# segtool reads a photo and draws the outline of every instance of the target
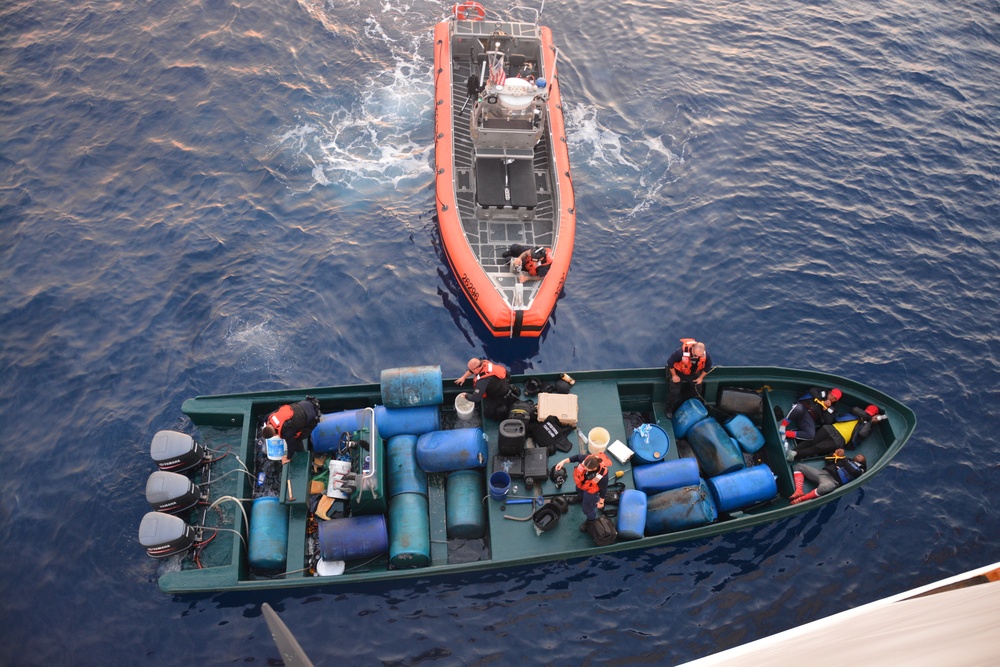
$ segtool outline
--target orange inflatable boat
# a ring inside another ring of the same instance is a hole
[[[495,337],[537,337],[543,332],[564,286],[571,261],[575,234],[575,204],[557,74],[557,52],[549,29],[538,25],[537,11],[521,8],[517,11],[534,12],[533,22],[492,17],[477,1],[455,4],[449,17],[435,26],[434,43],[436,196],[440,235],[450,268],[480,318]]]

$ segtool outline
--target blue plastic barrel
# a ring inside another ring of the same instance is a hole
[[[394,408],[439,405],[443,404],[443,391],[441,366],[415,366],[411,367],[382,370],[380,378],[382,403],[387,407]]]
[[[479,470],[458,470],[450,473],[447,478],[446,487],[446,517],[447,537],[455,539],[480,539],[486,534],[486,513],[484,505],[485,495],[483,473]]]
[[[709,524],[717,519],[718,513],[711,493],[703,480],[697,485],[678,488],[647,497],[646,523],[645,528],[646,534],[655,535]]]
[[[771,469],[766,465],[759,465],[711,478],[707,482],[719,512],[730,512],[742,509],[761,502],[769,500],[777,496],[778,492],[776,481]]]
[[[285,568],[288,536],[288,517],[287,508],[279,502],[279,498],[272,496],[263,496],[254,500],[252,505],[249,532],[248,559],[251,567],[263,570],[276,570]]]
[[[506,496],[509,491],[511,483],[511,477],[506,471],[498,471],[491,474],[489,481],[489,491],[490,497],[494,500],[501,501],[505,500]]]
[[[705,477],[709,478],[744,468],[743,454],[740,448],[721,425],[711,416],[694,425],[687,434],[687,439],[700,465]]]
[[[312,450],[318,452],[339,452],[342,435],[346,433],[352,434],[363,426],[363,418],[364,410],[347,410],[322,415],[320,422],[313,430],[310,439]]]
[[[673,429],[675,437],[679,439],[686,437],[691,427],[708,417],[708,412],[706,407],[700,399],[693,398],[682,403],[674,413],[672,420]]]
[[[635,467],[632,472],[634,484],[637,489],[650,495],[685,486],[698,485],[700,477],[698,461],[690,457],[673,460],[664,461],[654,464]]]
[[[425,433],[418,438],[416,449],[417,463],[426,472],[441,472],[482,467],[486,464],[488,452],[487,437],[481,428],[463,428]]]
[[[634,429],[629,439],[629,446],[634,453],[633,465],[638,465],[655,463],[663,460],[670,447],[670,438],[664,429],[655,424],[644,423]]]
[[[388,549],[388,538],[384,514],[346,517],[319,522],[318,531],[320,549],[323,559],[327,561],[348,561],[372,558],[385,553]]]
[[[426,497],[415,493],[404,493],[391,498],[389,505],[389,560],[391,567],[398,569],[425,567],[430,563],[430,537],[428,511],[428,501]]]
[[[397,435],[419,435],[438,430],[440,426],[439,408],[435,406],[430,406],[403,408],[392,408],[380,405],[375,407],[375,419],[379,434],[384,440]]]
[[[630,540],[641,539],[644,535],[647,511],[647,496],[643,491],[628,489],[621,494],[617,519],[618,538],[622,540]]]
[[[732,437],[736,439],[742,450],[748,453],[753,453],[759,450],[764,444],[765,440],[763,435],[760,431],[746,415],[742,414],[738,414],[723,424],[726,430]]]
[[[417,465],[416,456],[417,435],[397,435],[388,439],[386,443],[386,466],[388,474],[388,492],[390,498],[402,493],[418,493],[427,496],[428,482],[426,473]]]

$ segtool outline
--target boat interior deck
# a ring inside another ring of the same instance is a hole
[[[510,489],[505,499],[492,498],[486,483],[483,501],[487,509],[486,536],[476,541],[447,538],[446,491],[447,473],[429,473],[427,491],[430,539],[430,563],[423,571],[445,566],[455,572],[484,561],[510,562],[572,557],[593,546],[590,536],[577,529],[584,519],[579,502],[572,502],[552,530],[538,531],[530,517],[541,503],[532,499],[563,494],[576,498],[572,475],[560,488],[547,476],[534,478],[530,489],[523,475],[513,474]],[[315,552],[315,525],[309,507],[310,457],[298,456],[288,466],[250,454],[249,470],[234,456],[219,456],[213,474],[227,479],[212,487],[212,501],[225,494],[238,498],[276,494],[289,509],[287,569],[281,573],[259,574],[248,569],[244,544],[239,540],[217,539],[202,551],[200,565],[211,569],[200,570],[190,563],[170,575],[179,591],[195,584],[202,590],[240,586],[257,587],[288,586],[312,577],[307,565]],[[632,431],[642,423],[656,423],[670,438],[664,460],[693,455],[686,442],[675,437],[672,421],[666,417],[666,383],[649,375],[628,379],[600,376],[587,378],[584,388],[577,382],[578,418],[577,431],[569,434],[570,451],[543,455],[546,471],[568,455],[587,451],[581,435],[598,426],[608,429],[611,440],[629,444]],[[767,464],[777,479],[778,497],[719,518],[719,523],[746,515],[751,516],[786,506],[794,486],[790,464],[785,460],[777,408],[784,414],[807,387],[775,390],[769,387],[763,390],[760,413],[754,420],[766,440],[759,452],[743,455],[750,465]],[[248,454],[254,450],[253,435],[264,414],[280,405],[280,398],[265,403],[225,397],[204,403],[188,414],[200,428],[205,444],[215,451]],[[484,472],[485,481],[497,470],[499,450],[499,422],[480,419],[478,410],[464,420],[455,410],[453,403],[459,387],[446,387],[440,411],[441,429],[481,426],[488,439],[488,459]],[[871,466],[885,455],[904,425],[897,414],[879,425],[854,453],[865,454]],[[244,517],[235,505],[224,503],[192,518],[193,522],[245,531]],[[390,568],[387,555],[366,561],[348,563],[348,573],[361,579],[383,577]],[[325,413],[332,408],[354,410],[380,404],[377,388],[323,405]],[[708,381],[705,399],[710,413],[722,422],[727,416],[716,408],[722,389],[754,390],[750,387]],[[634,489],[630,462],[623,464],[612,456],[610,488]],[[805,464],[822,467],[823,459],[805,460]],[[408,570],[395,570],[389,574],[405,574]],[[391,502],[383,493],[380,503]]]
[[[473,73],[474,63],[469,52],[464,55],[457,49],[452,62],[453,91],[455,183],[459,214],[466,237],[483,268],[510,304],[529,306],[531,293],[537,283],[526,283],[518,289],[517,275],[510,270],[509,260],[501,256],[512,243],[554,247],[556,232],[554,187],[548,133],[544,134],[532,151],[525,151],[512,161],[509,156],[517,151],[507,151],[508,157],[476,155],[470,131],[472,104],[467,95],[466,82]],[[508,205],[503,194],[509,182],[511,200]]]

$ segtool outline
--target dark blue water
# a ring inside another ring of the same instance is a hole
[[[203,1],[50,3],[9,0],[0,6],[0,369],[0,420],[5,426],[0,506],[1,665],[275,664],[280,661],[259,611],[265,600],[277,609],[318,665],[676,664],[998,559],[1000,232],[1000,6],[995,0],[879,2],[547,2],[542,19],[556,34],[579,214],[576,252],[564,297],[542,339],[513,342],[488,338],[443,265],[433,200],[431,29],[448,3]],[[794,519],[680,547],[383,587],[173,598],[156,589],[157,565],[137,543],[152,434],[163,428],[191,430],[179,407],[195,394],[376,381],[381,368],[437,363],[456,376],[469,356],[486,353],[524,372],[661,365],[682,335],[705,340],[718,364],[818,368],[877,386],[914,407],[921,422],[894,465],[857,493]]]

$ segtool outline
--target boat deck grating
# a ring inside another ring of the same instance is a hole
[[[475,153],[469,127],[471,120],[472,102],[467,100],[465,83],[472,74],[471,62],[467,61],[453,61],[453,107],[456,111],[454,134],[455,183],[459,214],[467,240],[485,270],[509,303],[518,303],[518,285],[515,274],[510,271],[509,260],[501,256],[511,244],[553,246],[555,239],[555,208],[550,163],[550,146],[546,137],[534,147],[533,167],[536,188],[537,204],[526,216],[524,211],[490,209],[485,211],[477,205],[475,188],[476,178],[474,165]],[[520,298],[525,307],[529,305],[531,295],[540,283],[526,283],[523,287],[524,292]]]

